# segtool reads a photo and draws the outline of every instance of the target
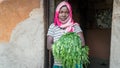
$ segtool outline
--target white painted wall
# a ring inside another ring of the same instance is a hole
[[[110,68],[120,68],[120,51],[119,53],[120,49],[120,0],[114,0],[113,8],[113,12],[112,23],[112,30],[111,43],[111,48],[110,61]]]

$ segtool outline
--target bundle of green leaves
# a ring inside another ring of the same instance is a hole
[[[54,58],[57,59],[58,59],[62,62],[63,68],[67,68],[65,67],[70,68],[75,68],[76,63],[78,66],[82,65],[82,68],[83,68],[83,66],[87,67],[87,65],[89,62],[88,52],[89,50],[88,46],[86,46],[82,47],[81,40],[77,33],[73,32],[69,32],[71,33],[67,33],[61,36],[59,40],[55,42],[52,46],[52,50]]]

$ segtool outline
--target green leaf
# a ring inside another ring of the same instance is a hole
[[[75,64],[80,64],[81,62],[83,66],[83,63],[86,67],[89,62],[88,52],[89,50],[88,46],[82,47],[81,40],[77,33],[73,32],[69,32],[71,33],[67,33],[60,37],[60,39],[54,43],[52,47],[52,51],[54,56],[54,58],[60,59],[62,63],[63,67],[64,68],[68,67],[69,68],[75,68]]]

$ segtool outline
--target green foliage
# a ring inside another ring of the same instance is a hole
[[[77,65],[82,64],[82,67],[84,64],[86,68],[87,66],[87,65],[89,62],[88,53],[89,49],[88,46],[86,46],[82,47],[81,40],[77,33],[73,32],[69,32],[71,33],[67,33],[63,35],[60,39],[53,44],[52,49],[55,60],[56,59],[62,60],[61,61],[63,65],[63,68],[67,67],[68,68],[75,68],[75,65],[77,64],[79,64]]]

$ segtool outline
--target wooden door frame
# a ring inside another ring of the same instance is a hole
[[[54,9],[54,0],[44,0],[44,16],[45,26],[44,24],[45,28],[44,27],[45,31],[45,52],[44,50],[45,54],[44,64],[44,68],[52,68],[51,64],[52,66],[51,62],[52,64],[51,59],[51,50],[50,52],[47,48],[47,32],[50,24],[52,23],[53,17],[54,13],[53,15],[54,11],[53,13]]]

